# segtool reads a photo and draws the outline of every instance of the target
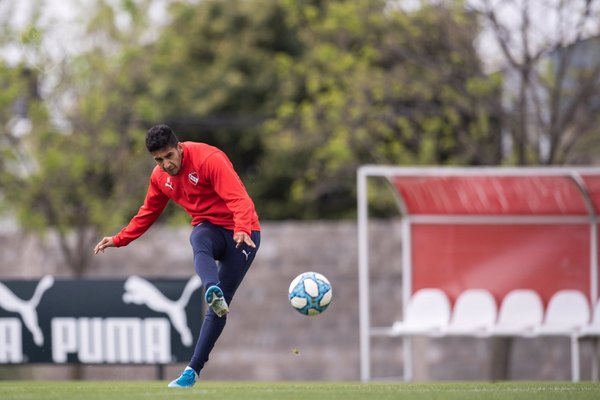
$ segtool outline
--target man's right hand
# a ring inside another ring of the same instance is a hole
[[[105,237],[95,246],[94,250],[94,254],[98,254],[100,252],[104,252],[105,249],[109,247],[115,247],[112,237]]]
[[[233,237],[233,241],[234,240],[236,244],[236,248],[238,248],[244,243],[250,247],[252,248],[256,248],[256,246],[249,235],[244,232],[236,232]]]

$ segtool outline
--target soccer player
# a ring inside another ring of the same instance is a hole
[[[209,305],[191,361],[179,377],[169,383],[168,387],[192,387],[195,383],[225,325],[232,298],[252,263],[260,244],[260,226],[253,202],[227,156],[220,150],[207,144],[192,142],[180,142],[169,126],[162,124],[151,127],[146,134],[146,146],[157,164],[151,173],[149,187],[143,204],[127,226],[114,236],[104,238],[94,247],[94,255],[108,248],[125,246],[140,236],[155,222],[171,199],[182,207],[192,218],[193,229],[190,236],[195,270],[201,279],[205,289],[205,299]]]

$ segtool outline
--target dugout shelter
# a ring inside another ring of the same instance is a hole
[[[488,321],[483,326],[468,325],[457,333],[465,336],[490,337],[499,332],[494,326],[497,322],[502,302],[513,294],[529,293],[540,299],[540,317],[527,332],[515,331],[515,335],[534,338],[543,334],[565,336],[571,339],[571,367],[573,381],[579,380],[579,342],[583,325],[600,324],[592,318],[593,313],[600,316],[598,258],[598,214],[600,210],[600,167],[400,167],[365,165],[357,171],[359,298],[361,381],[371,381],[371,340],[377,336],[402,336],[404,379],[409,381],[413,379],[411,337],[420,332],[403,329],[409,306],[417,293],[437,291],[447,298],[447,323],[451,323],[463,294],[474,294],[479,308],[489,297],[492,310],[488,316],[474,315]],[[385,327],[372,327],[370,317],[369,269],[369,246],[368,179],[384,177],[396,192],[401,215],[402,257],[401,261],[402,279],[398,284],[402,291],[402,318]],[[443,325],[434,336],[452,335],[452,330]],[[598,379],[597,350],[592,367],[592,377]],[[571,317],[570,325],[557,327]]]

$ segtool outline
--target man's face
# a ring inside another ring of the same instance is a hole
[[[155,161],[160,168],[167,173],[172,176],[177,175],[181,168],[182,164],[182,160],[183,150],[180,142],[176,147],[166,147],[162,149],[152,152],[151,153]]]

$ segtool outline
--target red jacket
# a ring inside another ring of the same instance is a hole
[[[143,204],[127,226],[112,238],[116,247],[125,246],[140,236],[155,222],[171,199],[182,207],[192,218],[192,226],[207,221],[235,232],[243,232],[250,234],[252,230],[260,230],[259,220],[253,203],[227,156],[219,149],[203,143],[182,142],[183,156],[181,169],[176,176],[170,176],[157,165],[151,174],[149,187]]]

